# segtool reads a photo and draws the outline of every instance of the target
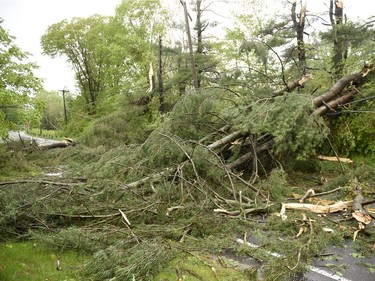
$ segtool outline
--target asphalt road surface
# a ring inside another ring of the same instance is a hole
[[[26,141],[30,142],[34,141],[39,145],[41,146],[48,145],[59,142],[59,141],[51,139],[47,139],[35,137],[32,136],[27,134],[25,131],[9,131],[8,133],[8,137],[5,141],[0,138],[0,143],[3,143],[9,141],[16,141],[14,142],[21,141]]]
[[[331,246],[326,251],[328,255],[324,258],[320,259],[315,259],[306,274],[295,280],[296,281],[334,281],[332,280],[341,281],[375,281],[375,272],[371,272],[370,268],[375,269],[375,254],[370,258],[365,258],[359,255],[353,248],[353,242],[347,240],[342,247]],[[245,244],[252,248],[258,248],[259,246],[250,239],[245,243],[241,238],[236,241],[241,244]],[[269,255],[282,258],[282,253],[269,252]]]

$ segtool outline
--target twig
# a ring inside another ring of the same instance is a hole
[[[42,201],[50,197],[54,194],[61,190],[63,188],[59,188],[57,189],[45,196],[35,200],[35,201],[23,204],[16,209],[20,209],[31,205],[34,203]]]
[[[306,198],[304,199],[310,198],[317,197],[325,195],[330,194],[343,189],[343,187],[338,187],[334,189],[329,191],[319,193],[311,194]]]

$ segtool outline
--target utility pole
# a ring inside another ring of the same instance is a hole
[[[164,112],[164,98],[163,93],[164,91],[163,86],[162,67],[162,38],[160,34],[159,35],[159,50],[158,65],[159,63],[158,70],[159,89],[159,112],[162,113]]]
[[[61,91],[63,95],[63,99],[64,113],[64,117],[65,125],[67,125],[67,115],[66,104],[65,93],[69,91],[66,88],[65,86],[63,90],[59,90]]]
[[[198,89],[198,82],[196,68],[195,64],[195,60],[193,51],[192,42],[189,24],[189,17],[191,21],[192,20],[190,16],[187,11],[186,1],[182,2],[182,0],[180,0],[181,5],[182,4],[184,8],[185,20],[186,28],[188,39],[189,48],[191,63],[192,69],[192,73],[194,84],[195,89]]]

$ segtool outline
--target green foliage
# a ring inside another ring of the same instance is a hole
[[[90,147],[96,147],[102,145],[109,147],[114,147],[123,144],[141,143],[147,135],[146,128],[142,129],[144,125],[144,116],[136,112],[136,110],[132,110],[132,112],[123,112],[119,111],[100,118],[94,121],[89,127],[85,128],[82,134],[81,141],[86,145]]]
[[[41,91],[36,95],[35,100],[42,104],[43,112],[43,116],[41,122],[40,128],[48,130],[55,130],[60,127],[61,128],[64,121],[64,114],[63,99],[61,95],[56,92],[51,92]]]
[[[59,230],[54,233],[44,233],[32,232],[28,234],[35,243],[41,243],[48,249],[55,251],[70,251],[70,250],[84,254],[91,255],[98,251],[102,250],[114,240],[118,238],[117,236],[112,237],[107,234],[104,230],[98,231],[95,229],[74,226],[65,228]]]
[[[146,241],[142,241],[133,245],[125,242],[119,242],[116,244],[96,253],[93,259],[87,263],[83,269],[83,273],[88,275],[93,281],[116,280],[152,280],[152,276],[158,272],[171,260],[175,257],[176,253],[166,242],[158,239],[154,239]]]
[[[0,179],[3,178],[5,179],[9,177],[18,177],[22,175],[30,174],[31,175],[40,171],[40,169],[36,163],[31,161],[27,161],[27,156],[25,152],[25,146],[21,143],[11,143],[6,145],[4,144],[0,144]],[[26,145],[31,151],[34,147]]]
[[[365,155],[370,156],[375,155],[375,115],[374,113],[375,103],[373,98],[375,94],[373,81],[363,85],[361,92],[362,96],[357,98],[359,102],[355,100],[346,107],[341,110],[341,113],[337,119],[333,119],[331,123],[332,128],[331,139],[335,148],[339,153],[339,154],[344,156]]]
[[[263,181],[261,185],[263,189],[268,191],[272,199],[277,202],[281,202],[286,196],[287,195],[291,193],[291,189],[287,181],[287,175],[283,169],[281,168],[277,168],[273,170],[272,171],[268,177]]]
[[[162,167],[167,167],[174,163],[178,163],[186,157],[185,153],[192,155],[194,147],[199,140],[219,128],[225,125],[224,120],[221,118],[223,109],[232,104],[230,99],[231,95],[229,92],[218,90],[206,90],[198,93],[192,92],[184,95],[160,126],[155,130],[151,134],[143,146],[144,155],[148,155],[149,162],[151,166]]]
[[[96,103],[100,100],[123,92],[127,93],[129,88],[138,85],[144,86],[147,81],[147,71],[152,58],[153,45],[149,41],[150,37],[162,32],[164,17],[164,13],[157,1],[129,1],[125,0],[117,7],[114,17],[105,17],[97,15],[86,18],[74,18],[69,22],[65,20],[51,25],[42,37],[41,41],[44,53],[52,57],[61,56],[66,56],[74,68],[77,81],[89,113],[96,113]]]
[[[184,280],[190,281],[209,280],[243,281],[255,280],[257,279],[248,277],[245,271],[240,269],[240,266],[235,263],[226,260],[224,265],[219,263],[219,261],[199,253],[192,254],[184,254],[180,255],[175,259],[169,263],[167,267],[162,272],[156,276],[154,280],[160,280],[171,281],[176,280],[176,269],[180,270]]]
[[[9,129],[18,129],[25,125],[31,126],[34,122],[39,121],[41,109],[38,104],[34,102],[31,96],[40,90],[41,86],[40,80],[34,76],[33,71],[37,66],[32,63],[24,63],[29,57],[28,53],[24,52],[13,43],[14,38],[1,26],[4,20],[0,19],[0,137],[5,137]]]
[[[306,159],[313,153],[318,146],[328,135],[328,130],[320,117],[315,117],[309,114],[310,110],[312,109],[311,104],[310,97],[302,95],[291,94],[287,94],[281,97],[276,97],[274,101],[269,102],[268,100],[258,101],[251,104],[251,106],[246,106],[242,109],[243,113],[238,115],[237,120],[238,127],[242,130],[258,134],[269,132],[274,138],[275,145],[274,150],[277,155],[295,156],[297,160]]]

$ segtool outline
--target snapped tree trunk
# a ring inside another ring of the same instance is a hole
[[[296,5],[297,0],[294,0],[292,4],[292,8],[291,12],[292,16],[293,26],[296,32],[297,44],[298,55],[299,67],[300,70],[302,75],[306,75],[306,54],[304,40],[305,16],[306,18],[306,2],[303,3],[297,20],[296,8],[297,4]]]

